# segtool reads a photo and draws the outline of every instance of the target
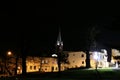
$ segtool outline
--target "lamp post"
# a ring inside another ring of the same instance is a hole
[[[7,54],[7,56],[11,56],[11,57],[15,58],[15,74],[13,75],[17,75],[17,71],[18,63],[18,55],[16,54],[17,55],[14,54],[10,51],[8,51]]]
[[[57,57],[57,59],[58,63],[57,61],[58,65],[58,73],[60,73],[61,69],[61,55],[63,51],[63,42],[61,38],[61,32],[59,27],[59,32],[56,45]]]

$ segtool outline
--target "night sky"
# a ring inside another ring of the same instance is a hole
[[[80,17],[82,18],[78,21],[79,20],[74,20],[74,18],[65,20],[67,21],[65,22],[64,18],[63,21],[64,22],[57,21],[58,18],[52,17],[44,17],[46,18],[42,20],[44,21],[36,20],[35,19],[37,18],[25,19],[27,20],[25,23],[25,20],[21,21],[15,18],[14,19],[10,19],[3,21],[3,22],[0,29],[0,48],[1,52],[3,51],[12,50],[16,52],[20,50],[21,46],[21,40],[25,39],[26,41],[25,45],[27,46],[29,55],[30,54],[37,54],[37,55],[41,53],[54,53],[55,49],[56,40],[57,40],[59,26],[61,27],[62,41],[63,39],[64,46],[64,50],[73,51],[78,51],[83,50],[86,45],[86,42],[87,34],[89,30],[93,26],[97,26],[97,30],[101,31],[100,32],[97,36],[97,38],[96,39],[98,44],[119,49],[120,45],[120,30],[119,28],[120,24],[119,20],[120,18],[115,16],[91,16],[87,17]],[[23,38],[23,34],[24,36],[26,38]]]
[[[30,1],[27,5],[22,3],[21,7],[19,2],[19,4],[12,2],[11,6],[9,4],[9,9],[7,4],[3,4],[1,8],[0,7],[1,12],[0,16],[8,16],[6,17],[1,18],[2,21],[0,25],[0,52],[2,53],[8,50],[12,50],[16,53],[20,51],[21,46],[21,40],[25,39],[26,41],[26,45],[28,49],[28,54],[33,54],[38,55],[42,53],[54,53],[55,49],[55,46],[58,34],[58,27],[60,26],[61,28],[62,38],[64,45],[64,50],[75,51],[83,50],[86,45],[86,40],[89,29],[93,26],[97,26],[97,28],[100,32],[97,36],[96,40],[98,44],[120,49],[120,28],[119,30],[120,22],[120,17],[116,15],[113,16],[109,14],[114,10],[115,10],[108,6],[109,7],[104,7],[104,5],[103,4],[101,8],[97,3],[95,6],[91,6],[92,4],[87,6],[81,4],[81,5],[76,2],[72,2],[68,3],[69,2],[55,1],[50,1],[46,3],[45,1],[39,2],[41,1],[34,2]],[[23,34],[24,36],[26,38],[23,38]],[[105,14],[104,15],[104,16],[101,15]]]

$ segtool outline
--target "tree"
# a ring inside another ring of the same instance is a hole
[[[68,54],[64,54],[63,49],[63,41],[61,39],[61,32],[59,27],[59,32],[56,45],[56,52],[58,56],[57,55],[58,67],[58,71],[60,74],[61,68],[61,63],[68,63],[67,56],[68,58]]]
[[[11,70],[10,70],[8,65],[10,64],[10,63],[6,54],[1,54],[0,57],[0,67],[2,72],[0,73],[6,74],[11,76],[12,74]]]
[[[22,63],[22,75],[25,76],[26,74],[26,63],[27,51],[27,43],[26,45],[27,42],[25,37],[26,37],[25,33],[23,31],[21,34],[21,51]]]
[[[60,74],[61,69],[61,65],[62,57],[63,49],[63,45],[60,41],[60,44],[59,42],[57,46],[56,44],[56,51],[58,56],[57,57],[58,67],[58,71]]]
[[[90,64],[90,54],[89,53],[91,45],[92,46],[96,47],[96,43],[95,45],[96,41],[96,35],[100,32],[98,31],[97,31],[96,27],[98,26],[94,26],[89,28],[88,27],[87,35],[86,48],[86,68],[90,68],[91,67]],[[93,44],[94,44],[94,45],[93,46]]]
[[[44,57],[48,55],[47,54],[41,53],[40,60],[40,70],[39,68],[40,72],[42,72],[42,68],[43,62],[42,61],[46,58]]]
[[[27,53],[25,45],[23,45],[21,52],[22,50],[22,75],[25,76],[26,74],[26,57],[27,57],[26,53]]]
[[[68,57],[69,57],[68,53],[67,53],[63,51],[61,55],[61,63],[64,63],[69,64]]]

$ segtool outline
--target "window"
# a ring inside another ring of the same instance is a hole
[[[36,70],[36,66],[34,66],[34,70]]]
[[[52,65],[51,70],[54,71],[54,67]]]
[[[84,57],[84,54],[82,54],[81,57]]]
[[[76,66],[75,64],[75,68],[78,68],[77,64]]]
[[[42,63],[44,63],[44,60],[42,60]]]
[[[44,69],[47,70],[47,68]]]
[[[82,64],[84,64],[84,61],[82,61]]]
[[[32,70],[32,66],[30,66],[30,70]]]
[[[46,60],[45,62],[47,65],[48,61],[48,60]]]
[[[55,62],[52,62],[52,64],[55,64]]]
[[[56,71],[58,69],[56,66]]]

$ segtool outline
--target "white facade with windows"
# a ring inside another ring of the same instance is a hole
[[[99,52],[90,52],[90,63],[92,68],[95,68],[97,65],[98,68],[102,68],[109,67],[109,64],[107,60],[108,56],[107,55],[107,51],[103,49]]]

